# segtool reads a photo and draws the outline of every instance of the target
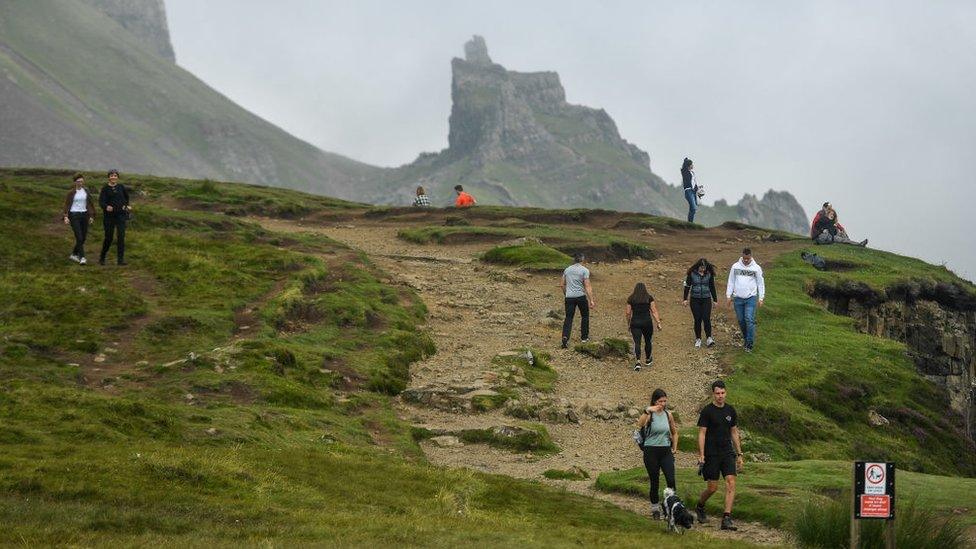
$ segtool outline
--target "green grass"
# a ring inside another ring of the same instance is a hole
[[[615,338],[606,338],[599,342],[580,343],[574,346],[574,351],[598,359],[602,359],[610,357],[619,358],[626,358],[632,356],[632,349],[631,344],[624,340]]]
[[[457,433],[458,437],[465,443],[478,444],[486,444],[493,447],[515,451],[531,453],[541,455],[546,455],[558,452],[559,448],[552,440],[544,425],[536,423],[526,423],[511,429],[502,429],[498,428],[462,430]]]
[[[548,393],[553,391],[558,374],[549,364],[550,354],[527,349],[520,349],[517,355],[498,355],[492,359],[493,366],[500,371],[503,378],[507,383],[515,385],[525,385],[536,391]],[[527,352],[532,354],[532,362],[525,356]],[[518,376],[523,379],[517,380]]]
[[[902,499],[896,506],[896,518],[894,522],[896,546],[924,549],[961,549],[968,546],[963,525],[954,518],[946,519],[937,512],[912,500],[906,503]],[[810,500],[802,508],[793,525],[794,536],[802,547],[824,549],[850,546],[851,508],[852,499],[849,492],[837,500],[826,503]],[[884,521],[866,520],[860,523],[860,547],[876,549],[884,548]]]
[[[967,436],[963,419],[949,408],[946,391],[920,377],[906,352],[904,344],[855,332],[852,319],[832,314],[806,294],[814,279],[835,283],[843,279],[858,280],[881,287],[909,276],[923,276],[945,281],[956,280],[948,271],[914,260],[871,250],[842,246],[815,249],[832,258],[865,266],[840,273],[820,273],[801,260],[797,251],[782,256],[767,270],[767,305],[758,312],[757,347],[750,356],[736,351],[724,357],[735,373],[727,379],[731,403],[737,407],[742,428],[752,435],[754,450],[771,454],[776,459],[871,459],[896,461],[902,469],[942,474],[976,475],[976,449]],[[891,421],[890,425],[875,428],[868,423],[868,411],[873,409]]]
[[[572,263],[572,258],[565,254],[551,247],[539,244],[526,244],[511,246],[501,246],[490,249],[481,256],[481,260],[485,262],[519,267],[527,270],[540,271],[561,271]]]
[[[586,480],[590,478],[589,472],[574,466],[573,468],[565,470],[559,469],[548,469],[542,474],[546,478],[554,480],[570,480],[575,481]]]
[[[245,220],[221,214],[225,201],[207,195],[269,198],[268,211],[287,211],[297,195],[252,187],[152,178],[132,183],[136,216],[129,230],[129,267],[80,267],[67,261],[71,232],[56,219],[68,178],[60,172],[0,170],[0,525],[0,545],[144,546],[341,545],[641,546],[668,540],[662,532],[648,531],[645,519],[605,504],[528,482],[425,464],[411,428],[396,418],[389,395],[403,387],[409,364],[434,350],[421,325],[426,312],[411,291],[381,283],[387,277],[355,252],[317,235],[273,233]],[[470,433],[467,437],[518,451],[543,453],[557,451],[543,427],[530,425],[528,434],[507,438],[497,433]],[[707,538],[687,536],[681,546],[706,548]],[[174,194],[200,193],[172,210]],[[90,235],[89,256],[102,233],[97,221]],[[318,205],[312,215],[342,213],[343,205],[330,210]],[[185,203],[212,211],[185,211]],[[104,352],[105,363],[92,362]]]
[[[756,520],[776,527],[790,528],[809,500],[822,505],[840,499],[845,490],[850,490],[852,475],[850,462],[809,460],[775,463],[746,463],[745,469],[737,478],[735,515],[748,520]],[[896,476],[898,501],[902,503],[914,501],[923,508],[931,508],[941,517],[953,516],[967,525],[976,525],[976,479],[941,476],[898,470]],[[628,470],[605,472],[598,476],[596,485],[599,490],[647,497],[648,483],[646,472],[642,467]],[[677,468],[677,485],[682,498],[693,505],[697,501],[704,484],[696,469]],[[724,486],[720,486],[719,492],[708,501],[707,508],[710,514],[721,513],[724,495]],[[956,509],[964,509],[961,515]]]
[[[524,237],[538,239],[544,244],[568,255],[583,251],[591,260],[610,261],[624,259],[654,259],[658,255],[645,245],[625,238],[608,231],[598,231],[576,228],[569,230],[565,227],[535,224],[526,222],[520,226],[427,226],[406,228],[398,231],[398,238],[418,244],[426,244],[432,242],[443,244],[478,242],[496,242]]]

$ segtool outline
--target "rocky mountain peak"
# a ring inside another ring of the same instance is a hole
[[[482,36],[474,35],[471,40],[465,43],[464,47],[465,55],[465,60],[471,63],[483,65],[491,65],[492,61],[489,55],[485,40]]]

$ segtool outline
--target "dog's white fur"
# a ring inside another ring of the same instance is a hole
[[[679,528],[675,521],[674,510],[677,505],[685,506],[681,500],[676,494],[674,490],[670,488],[665,488],[663,494],[663,501],[660,503],[663,511],[664,517],[668,524],[668,530],[672,532],[677,532],[684,533],[684,530]]]

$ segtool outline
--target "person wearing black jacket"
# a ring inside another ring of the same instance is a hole
[[[103,212],[103,218],[104,238],[99,263],[104,266],[106,256],[113,241],[113,237],[117,232],[117,265],[127,265],[124,260],[125,242],[125,232],[130,210],[128,190],[119,181],[119,172],[111,169],[108,173],[108,183],[102,187],[99,196],[99,204]]]
[[[715,273],[714,266],[702,257],[688,269],[683,292],[683,304],[690,307],[694,318],[695,348],[701,348],[702,325],[704,325],[707,347],[715,345],[712,337],[711,314],[712,305],[717,303],[717,293],[715,287]]]
[[[698,206],[697,199],[697,186],[695,182],[694,167],[692,160],[685,157],[681,168],[684,196],[689,205],[688,217],[687,218],[688,222],[694,222],[694,220]]]

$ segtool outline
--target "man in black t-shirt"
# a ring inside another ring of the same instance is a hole
[[[737,530],[732,522],[731,515],[735,494],[736,475],[743,468],[743,462],[739,432],[737,426],[737,414],[733,407],[725,403],[726,389],[723,381],[719,380],[712,383],[712,395],[713,401],[702,409],[698,420],[699,434],[698,440],[700,469],[707,486],[701,495],[696,510],[698,521],[704,523],[706,519],[704,504],[718,489],[718,481],[720,473],[725,479],[726,487],[724,513],[721,525],[721,530]]]

